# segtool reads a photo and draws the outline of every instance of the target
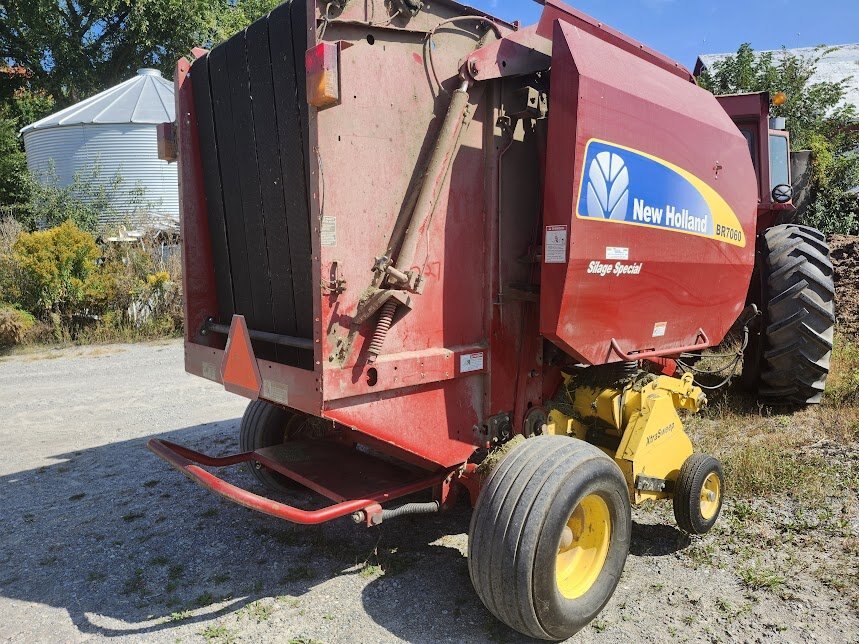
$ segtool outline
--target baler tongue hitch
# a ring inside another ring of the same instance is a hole
[[[299,524],[317,524],[357,513],[370,525],[378,525],[383,519],[410,514],[437,511],[426,504],[408,504],[392,510],[383,510],[379,504],[440,485],[450,472],[418,473],[344,445],[320,441],[292,441],[286,444],[223,457],[211,457],[168,441],[150,439],[148,448],[194,482],[232,501],[251,509]],[[331,505],[315,510],[305,510],[261,496],[238,487],[210,473],[201,466],[220,468],[241,463],[258,463],[335,502]]]

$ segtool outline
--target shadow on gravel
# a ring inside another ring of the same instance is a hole
[[[317,527],[295,526],[233,505],[194,485],[145,449],[145,438],[55,456],[56,464],[0,477],[0,505],[3,509],[3,536],[0,542],[0,596],[65,609],[81,634],[115,636],[152,633],[182,623],[207,622],[222,614],[233,612],[262,597],[278,597],[289,603],[328,579],[343,575],[360,575],[367,579],[361,599],[369,617],[393,634],[411,642],[454,641],[527,641],[492,617],[473,593],[462,548],[467,530],[470,511],[463,504],[445,515],[402,518],[371,530],[357,528],[347,518]],[[176,430],[158,436],[216,456],[237,451],[238,423],[237,419]],[[657,525],[635,525],[631,553],[640,556],[668,555],[688,544],[675,528]],[[238,467],[222,471],[226,480],[261,492]],[[297,492],[285,497],[304,508],[316,502],[313,495]]]

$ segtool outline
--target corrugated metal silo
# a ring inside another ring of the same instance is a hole
[[[161,122],[175,121],[174,86],[155,69],[140,69],[135,77],[101,93],[25,127],[22,131],[30,171],[44,180],[56,180],[60,186],[70,185],[78,174],[82,179],[111,187],[117,174],[123,179],[119,189],[109,191],[113,213],[105,213],[101,221],[102,225],[121,223],[141,224],[136,218],[141,214],[141,207],[159,220],[178,222],[177,166],[158,159],[156,126]]]

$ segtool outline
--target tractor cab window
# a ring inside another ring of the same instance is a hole
[[[770,191],[779,185],[790,185],[790,170],[789,166],[790,160],[788,142],[787,137],[779,134],[770,134],[769,139],[770,173]]]

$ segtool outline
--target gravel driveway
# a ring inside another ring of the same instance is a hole
[[[523,641],[492,618],[475,597],[470,585],[465,557],[469,512],[465,507],[441,516],[404,518],[370,530],[342,520],[316,528],[293,526],[222,501],[192,484],[144,449],[147,438],[158,436],[218,455],[237,450],[238,423],[246,401],[182,371],[182,343],[174,342],[52,350],[0,359],[0,409],[2,413],[0,482],[0,640],[20,642],[79,641],[110,638],[118,641],[439,642]],[[720,540],[690,540],[674,529],[667,506],[636,514],[632,550],[620,587],[600,618],[575,638],[577,642],[747,641],[859,641],[859,618],[839,601],[839,593],[821,587],[783,595],[744,586],[733,571],[709,565],[700,552],[720,547]],[[227,479],[255,489],[247,473],[231,467]],[[296,492],[294,502],[310,501]]]

